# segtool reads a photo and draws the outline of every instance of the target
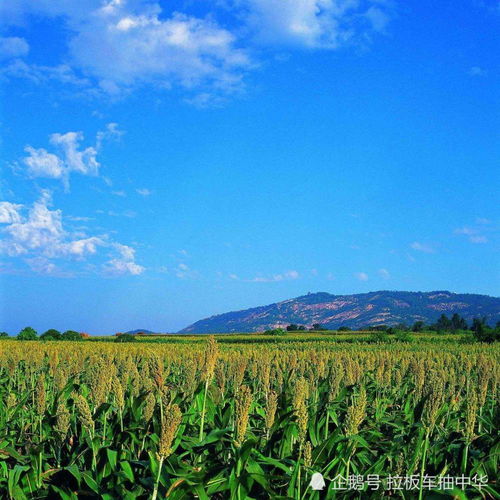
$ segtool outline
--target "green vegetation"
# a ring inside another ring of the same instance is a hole
[[[20,331],[17,337],[18,340],[27,341],[37,340],[38,339],[37,332],[33,328],[28,326],[29,327],[26,327]]]
[[[0,498],[114,498],[137,499],[160,498],[264,498],[319,499],[325,496],[307,487],[314,472],[321,472],[329,482],[338,475],[378,474],[386,480],[388,474],[451,476],[489,476],[490,482],[480,490],[469,485],[463,495],[459,490],[444,492],[462,498],[496,497],[498,493],[495,482],[499,446],[497,432],[500,345],[480,343],[461,345],[457,334],[401,332],[393,335],[383,331],[348,334],[318,331],[263,335],[177,336],[163,337],[153,344],[144,339],[122,345],[112,342],[42,342],[33,349],[33,342],[0,342]],[[380,492],[344,492],[345,498],[380,498]],[[419,491],[408,493],[389,488],[386,494],[399,498],[415,498]]]
[[[133,334],[123,333],[125,334],[121,334],[115,338],[114,342],[122,343],[127,342],[136,342],[137,340],[137,336],[136,338]]]

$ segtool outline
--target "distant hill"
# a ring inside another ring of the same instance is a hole
[[[155,334],[156,332],[151,331],[144,329],[135,329],[137,330],[133,330],[125,332],[125,333],[133,335],[140,333],[149,334]]]
[[[486,317],[491,325],[500,320],[500,298],[474,294],[458,294],[447,291],[421,292],[387,291],[379,291],[367,293],[348,295],[335,295],[324,292],[313,293],[269,305],[217,315],[198,321],[180,331],[179,333],[212,333],[251,332],[286,326],[292,322],[309,327],[314,323],[318,323],[327,328],[335,329],[342,326],[358,329],[371,325],[385,324],[390,325],[401,323],[412,324],[416,321],[421,320],[428,324],[435,322],[441,314],[451,315],[456,312],[470,322],[474,317]]]

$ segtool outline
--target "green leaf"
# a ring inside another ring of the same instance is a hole
[[[120,466],[123,472],[129,481],[134,482],[134,474],[131,467],[129,463],[125,461],[120,461]]]

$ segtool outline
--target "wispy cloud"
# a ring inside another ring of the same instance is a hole
[[[251,279],[245,281],[254,282],[260,282],[264,283],[273,282],[279,282],[289,280],[295,280],[299,278],[300,274],[295,270],[290,270],[285,272],[277,274],[274,274],[271,276],[258,275]]]
[[[477,244],[483,244],[488,242],[488,239],[486,235],[482,234],[485,230],[484,225],[474,227],[468,226],[464,226],[460,228],[455,229],[454,233],[458,235],[466,236],[468,240],[472,243]]]
[[[433,246],[429,244],[423,243],[416,241],[414,241],[414,242],[410,244],[410,248],[414,249],[413,250],[425,253],[429,253],[430,254],[435,253],[435,250]]]
[[[200,274],[198,271],[191,269],[188,265],[184,263],[180,263],[173,270],[176,277],[180,279],[198,279],[200,278]]]
[[[470,76],[478,77],[479,76],[484,76],[488,73],[484,69],[478,66],[474,66],[470,68],[468,72]]]
[[[379,276],[383,278],[384,279],[390,279],[391,275],[389,271],[387,269],[383,268],[380,268],[378,272]]]
[[[353,274],[359,281],[368,281],[369,277],[367,273],[363,272],[357,272]]]
[[[135,191],[140,195],[146,197],[146,196],[150,196],[152,192],[149,189],[145,188],[140,188]]]
[[[14,57],[19,57],[26,56],[28,53],[30,48],[28,42],[24,38],[14,37],[0,37],[0,60],[13,58]]]

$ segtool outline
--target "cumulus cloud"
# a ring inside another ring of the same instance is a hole
[[[253,65],[247,52],[238,46],[238,41],[233,33],[219,25],[212,14],[204,18],[177,12],[164,14],[158,2],[135,0],[127,2],[115,0],[101,2],[95,1],[85,2],[85,8],[78,6],[79,2],[51,2],[43,0],[35,3],[22,0],[14,0],[9,7],[3,6],[3,17],[12,23],[20,16],[33,13],[62,20],[70,30],[67,59],[71,66],[91,82],[96,92],[113,95],[119,95],[137,86],[152,84],[164,89],[177,85],[184,88],[205,87],[214,92],[232,92],[240,88],[244,72]],[[38,67],[36,73],[24,65],[8,68],[7,74],[36,78],[43,79],[43,69]]]
[[[369,277],[367,273],[363,272],[358,272],[353,275],[360,281],[368,281]]]
[[[112,246],[118,252],[119,256],[110,260],[104,264],[103,268],[105,273],[116,276],[117,275],[123,275],[127,274],[134,275],[140,275],[145,269],[143,266],[139,265],[135,262],[135,249],[129,246],[118,243],[114,243]]]
[[[11,58],[19,57],[27,55],[29,51],[29,45],[25,39],[17,37],[0,37],[0,60],[5,60]]]
[[[50,152],[43,148],[35,148],[30,145],[25,146],[26,155],[21,162],[26,166],[28,175],[33,178],[38,177],[57,179],[61,180],[66,190],[69,190],[69,181],[71,173],[75,172],[87,176],[98,176],[100,165],[97,159],[97,155],[104,139],[108,137],[115,137],[119,132],[114,124],[108,124],[106,130],[97,134],[95,146],[82,147],[81,144],[84,139],[83,132],[54,133],[49,136],[49,143],[54,147],[56,152]]]
[[[315,49],[335,49],[346,44],[366,44],[374,34],[384,32],[392,16],[392,2],[371,0],[231,0],[211,3],[206,17],[186,13],[190,3],[184,5],[185,12],[164,12],[157,0],[91,0],[84,2],[37,0],[12,0],[0,4],[0,15],[7,24],[18,23],[29,14],[54,18],[64,22],[68,34],[66,63],[53,68],[28,64],[20,59],[13,60],[3,71],[6,75],[29,78],[39,82],[55,79],[85,87],[88,92],[100,95],[121,96],[140,86],[151,85],[161,89],[180,87],[189,91],[186,101],[198,107],[213,106],[224,102],[227,95],[239,91],[244,87],[243,80],[247,72],[258,67],[255,57],[255,43],[268,46],[285,46]],[[232,28],[227,28],[227,19],[232,20]],[[226,21],[224,27],[217,19]],[[17,55],[23,52],[19,47]]]
[[[410,248],[417,251],[425,253],[435,253],[435,249],[431,245],[415,241],[410,244]]]
[[[22,209],[22,205],[9,202],[0,202],[0,223],[5,224],[10,224],[20,222],[21,218],[20,211]]]
[[[89,257],[97,255],[101,248],[113,252],[107,266],[123,269],[121,273],[139,274],[145,269],[135,263],[135,251],[130,247],[112,241],[108,235],[93,236],[81,235],[64,228],[62,210],[50,209],[51,201],[51,196],[48,191],[44,191],[39,199],[27,210],[27,215],[22,212],[22,206],[4,202],[0,202],[0,221],[3,225],[0,229],[3,237],[0,243],[0,254],[12,257],[22,257],[32,270],[45,274],[61,274],[54,260],[61,260],[84,261]]]

